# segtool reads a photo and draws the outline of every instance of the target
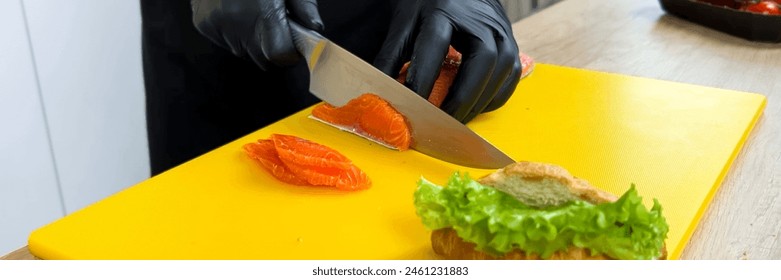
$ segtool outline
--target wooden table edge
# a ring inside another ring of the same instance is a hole
[[[0,257],[0,260],[41,260],[33,255],[29,250],[27,246],[25,246],[5,255]]]

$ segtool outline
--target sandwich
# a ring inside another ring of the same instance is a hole
[[[439,186],[421,177],[414,195],[415,210],[425,226],[431,230],[431,244],[435,253],[446,259],[490,260],[503,259],[666,259],[665,241],[668,231],[668,225],[662,213],[662,207],[655,198],[650,209],[644,206],[634,184],[620,197],[594,187],[584,180],[573,176],[562,167],[550,164],[531,162],[516,162],[477,180],[457,172],[452,175],[445,186]]]

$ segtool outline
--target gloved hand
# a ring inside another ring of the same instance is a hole
[[[405,85],[423,97],[428,98],[450,44],[463,55],[462,62],[450,92],[441,107],[444,111],[463,123],[468,122],[480,113],[494,110],[505,104],[512,94],[520,78],[521,66],[519,59],[519,50],[512,34],[511,25],[500,3],[496,0],[398,0],[387,37],[379,54],[374,61],[374,66],[388,75],[395,78],[405,61],[411,61],[409,67]]]
[[[262,69],[267,70],[272,66],[289,66],[295,64],[301,57],[294,45],[290,29],[288,24],[289,16],[303,26],[317,31],[322,32],[323,24],[317,8],[317,0],[246,0],[242,1],[234,0],[191,0],[194,24],[197,30],[216,44],[230,51],[235,55],[253,60]]]

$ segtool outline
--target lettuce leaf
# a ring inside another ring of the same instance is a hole
[[[662,214],[662,206],[655,199],[651,210],[646,209],[633,184],[616,202],[594,205],[584,201],[576,201],[552,208],[538,209],[525,205],[509,195],[490,187],[482,185],[468,176],[455,172],[443,188],[421,177],[414,198],[417,214],[428,229],[433,230],[452,227],[463,240],[476,244],[476,249],[495,255],[502,255],[516,248],[548,258],[556,251],[565,250],[571,245],[589,249],[594,256],[603,253],[615,259],[654,259],[659,257],[668,232],[668,225]]]

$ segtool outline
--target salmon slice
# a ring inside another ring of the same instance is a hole
[[[270,139],[261,139],[256,142],[244,145],[244,150],[248,156],[260,162],[262,166],[276,178],[284,182],[297,185],[330,186],[344,190],[360,190],[369,188],[371,184],[369,177],[346,157],[335,150],[328,147],[296,136],[277,134],[272,134]]]
[[[448,54],[443,62],[442,67],[432,89],[432,90],[427,100],[435,106],[440,107],[448,93],[454,81],[461,62],[462,55],[452,47],[449,47]],[[408,72],[409,62],[408,62],[403,65],[398,78],[397,79],[400,83],[404,83]]]
[[[367,189],[371,186],[371,181],[365,173],[353,165],[347,169],[332,168],[324,167],[317,167],[301,165],[294,162],[287,162],[286,165],[297,177],[305,179],[309,184],[316,186],[332,186],[344,190],[358,190]]]
[[[343,127],[347,127],[354,132],[396,148],[401,151],[409,149],[411,142],[411,133],[405,118],[386,101],[374,94],[366,93],[354,99],[343,106],[336,107],[326,103],[323,103],[313,108],[312,115],[320,120]]]
[[[279,157],[275,147],[273,141],[269,140],[261,140],[263,139],[257,141],[259,142],[245,144],[243,147],[248,156],[256,160],[277,179],[286,183],[297,185],[308,185],[307,181],[298,177],[283,163]]]
[[[522,69],[520,78],[522,79],[528,76],[533,71],[535,64],[535,59],[530,56],[529,55],[519,51],[519,55]]]
[[[280,158],[284,163],[296,163],[300,165],[307,166],[327,168],[348,169],[352,166],[352,162],[345,156],[330,148],[320,144],[294,136],[275,134],[270,138]]]

